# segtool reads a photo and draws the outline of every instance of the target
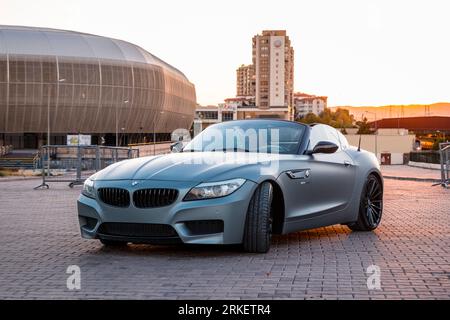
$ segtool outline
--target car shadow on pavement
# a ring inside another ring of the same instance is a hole
[[[129,245],[116,247],[108,247],[102,246],[99,251],[99,252],[107,254],[132,255],[133,256],[161,256],[174,258],[178,257],[183,258],[187,258],[197,256],[204,256],[213,257],[226,256],[228,255],[233,256],[244,253],[241,249],[241,245],[202,245],[188,244],[166,245],[136,244],[127,244]]]
[[[332,250],[339,248],[345,248],[352,251],[352,248],[360,247],[362,242],[367,250],[367,246],[375,246],[381,240],[377,232],[353,232],[344,226],[337,225],[335,226],[325,227],[292,233],[284,235],[274,235],[272,239],[272,245],[270,251],[264,255],[270,255],[271,253],[294,249],[299,251],[308,250],[312,247],[323,247],[324,251],[328,247]],[[241,245],[200,245],[188,244],[166,245],[134,244],[129,244],[125,246],[111,247],[104,247],[99,245],[98,253],[110,255],[143,256],[162,256],[171,258],[210,257],[261,255],[256,253],[247,253],[243,251]]]

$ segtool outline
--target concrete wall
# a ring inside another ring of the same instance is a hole
[[[404,164],[404,153],[391,153],[391,164]],[[407,153],[406,151],[405,153]]]

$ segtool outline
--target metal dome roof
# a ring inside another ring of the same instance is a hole
[[[182,72],[136,45],[122,40],[115,39],[89,34],[78,32],[45,28],[18,26],[10,26],[0,25],[0,54],[34,55],[83,58],[104,60],[114,60],[150,64],[157,65],[169,70],[187,79]]]

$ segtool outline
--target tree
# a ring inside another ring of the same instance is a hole
[[[373,133],[366,117],[364,117],[362,121],[358,121],[356,122],[356,126],[359,128],[357,134],[371,134]]]
[[[309,113],[302,117],[295,120],[300,122],[308,124],[315,123],[320,123],[329,125],[336,128],[350,128],[354,127],[354,117],[350,114],[348,110],[339,108],[334,112],[329,108],[325,108],[318,116],[312,113]]]
[[[319,122],[319,118],[313,113],[308,113],[303,117],[299,119],[299,123],[300,122],[308,124],[315,123]]]

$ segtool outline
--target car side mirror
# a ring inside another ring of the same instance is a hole
[[[172,153],[177,153],[182,151],[183,147],[183,143],[180,141],[176,142],[174,144],[170,145],[170,149]]]
[[[313,149],[313,150],[308,151],[307,154],[312,155],[312,154],[321,153],[330,154],[335,153],[338,149],[339,147],[335,144],[331,142],[325,141],[321,141],[316,144],[316,145]]]

